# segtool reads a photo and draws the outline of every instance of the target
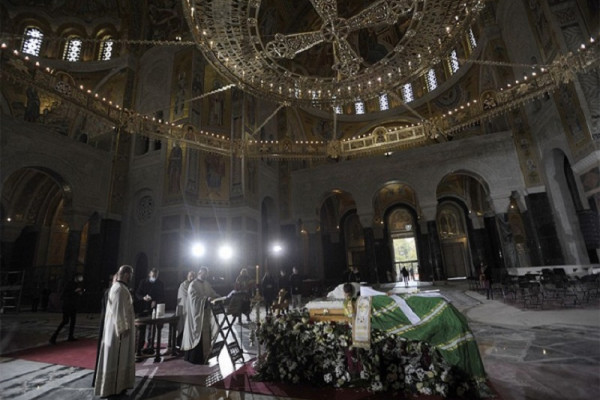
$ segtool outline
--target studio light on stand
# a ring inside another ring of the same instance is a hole
[[[199,260],[200,258],[204,256],[205,252],[205,246],[201,243],[197,242],[199,243],[195,243],[192,245],[191,252],[194,257]]]
[[[257,359],[260,359],[260,345],[257,340],[257,332],[260,322],[260,306],[263,300],[263,299],[260,293],[260,267],[257,263],[256,267],[256,275],[255,292],[254,296],[251,301],[252,302],[252,306],[256,308],[256,321],[253,328],[250,333],[250,346],[254,347],[256,341],[257,347]]]

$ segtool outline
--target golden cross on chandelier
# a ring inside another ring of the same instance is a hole
[[[312,4],[324,23],[318,31],[285,35],[279,33],[275,35],[275,40],[268,42],[266,48],[268,56],[274,59],[283,58],[293,59],[299,53],[309,49],[323,42],[331,43],[333,49],[334,63],[331,68],[337,73],[338,82],[344,78],[350,78],[358,73],[364,60],[357,54],[348,40],[348,35],[354,31],[383,24],[394,25],[400,17],[407,14],[413,8],[410,0],[392,0],[376,2],[349,19],[338,17],[337,2],[329,0],[311,0]]]
[[[329,107],[374,98],[412,81],[447,57],[483,7],[483,0],[378,0],[366,6],[364,1],[352,0],[299,0],[283,4],[276,0],[184,0],[183,9],[195,41],[214,67],[238,86],[262,98],[267,98],[282,103]]]

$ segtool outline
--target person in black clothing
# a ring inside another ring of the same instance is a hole
[[[150,316],[158,303],[164,303],[164,285],[162,281],[158,279],[159,273],[158,269],[152,267],[147,278],[141,281],[135,293],[138,305],[138,313],[140,317]],[[146,337],[146,329],[145,325],[140,325],[138,349],[140,350],[144,346],[143,339],[145,336],[148,350],[152,350],[152,332],[150,329]]]
[[[481,288],[485,291],[487,300],[492,299],[493,301],[493,294],[491,286],[492,286],[491,272],[488,266],[483,262],[481,262],[480,267],[480,280]]]
[[[293,267],[292,274],[290,277],[290,288],[292,299],[292,308],[300,308],[302,304],[301,298],[302,288],[302,282],[303,280],[296,267]]]
[[[351,266],[349,270],[347,282],[360,282],[361,280],[360,276],[360,272],[357,266]]]
[[[403,266],[401,270],[401,274],[403,278],[404,284],[405,282],[405,287],[408,287],[409,285],[409,273],[405,266]]]
[[[278,279],[278,288],[277,286],[278,291],[282,289],[289,293],[289,278],[285,269],[281,267],[280,272]]]
[[[261,289],[262,295],[265,301],[266,314],[269,315],[272,313],[271,306],[276,296],[277,292],[277,288],[275,280],[271,274],[269,270],[267,270],[261,282]]]
[[[230,295],[230,300],[228,309],[228,313],[233,315],[232,325],[239,317],[240,324],[242,320],[241,314],[246,315],[247,323],[251,322],[250,318],[251,306],[251,302],[250,297],[253,286],[256,284],[250,276],[246,268],[242,268],[234,284],[234,289]]]
[[[65,286],[62,296],[62,303],[63,301],[62,309],[63,317],[61,322],[52,336],[49,341],[52,344],[56,344],[57,337],[64,326],[68,323],[70,323],[69,330],[68,341],[75,341],[74,332],[77,310],[77,305],[85,291],[83,287],[83,276],[78,273],[74,275],[73,280],[68,282]]]

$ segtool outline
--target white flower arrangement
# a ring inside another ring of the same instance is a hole
[[[278,381],[309,384],[314,386],[355,387],[363,387],[375,392],[386,391],[472,398],[478,398],[477,382],[463,376],[450,366],[436,350],[424,342],[411,341],[396,335],[374,330],[370,349],[358,349],[352,347],[351,328],[347,323],[325,322],[311,322],[305,313],[294,312],[268,320],[259,326],[256,337],[266,348],[266,352],[256,365],[255,380]]]

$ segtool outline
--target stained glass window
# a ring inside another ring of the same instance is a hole
[[[111,38],[107,38],[103,40],[101,44],[99,56],[99,60],[104,61],[110,60],[112,57],[113,47],[114,43],[112,39]]]
[[[34,27],[27,27],[25,30],[23,43],[21,51],[26,54],[35,56],[39,56],[44,35],[38,28]]]
[[[473,49],[477,46],[477,42],[473,31],[472,28],[470,28],[468,34],[469,42],[470,44],[472,49]]]
[[[410,83],[406,83],[408,84],[403,85],[401,91],[403,100],[406,104],[414,100],[414,98],[412,86]]]
[[[450,54],[449,65],[451,73],[453,74],[457,72],[459,68],[459,65],[458,58],[456,50],[452,50],[452,52]]]
[[[363,114],[365,113],[364,102],[360,101],[356,101],[358,102],[355,102],[355,110],[356,114]]]
[[[63,59],[72,62],[76,62],[80,60],[82,47],[82,40],[76,37],[72,37],[74,38],[69,39],[66,45],[64,50]]]
[[[426,82],[428,91],[432,91],[436,89],[438,85],[437,80],[436,73],[435,75],[435,71],[432,67],[432,69],[429,69],[426,75]]]
[[[386,93],[379,95],[379,106],[381,111],[384,111],[389,109],[389,104],[388,97]]]

